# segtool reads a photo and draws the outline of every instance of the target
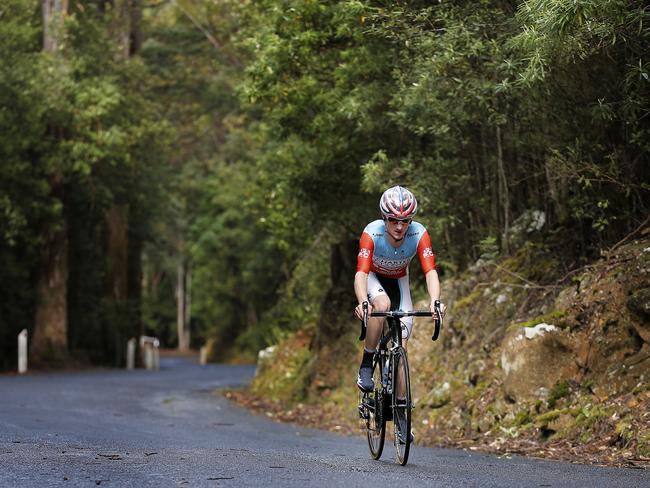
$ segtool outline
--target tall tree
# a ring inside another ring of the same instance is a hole
[[[37,305],[35,318],[33,339],[31,349],[32,361],[37,364],[41,362],[60,361],[66,358],[68,342],[67,338],[68,318],[67,302],[68,282],[68,226],[65,211],[63,162],[54,160],[50,169],[49,180],[51,194],[58,212],[58,221],[48,223],[44,233],[46,242],[37,288]],[[54,68],[59,64],[65,64],[60,48],[63,25],[68,12],[68,0],[42,0],[43,26],[43,50],[55,59]],[[48,131],[55,133],[60,129],[52,124]]]
[[[108,274],[109,300],[113,309],[113,321],[128,322],[123,324],[110,324],[129,336],[141,333],[138,319],[141,246],[136,233],[131,232],[132,225],[133,199],[124,191],[114,191],[112,204],[106,213]],[[114,51],[115,61],[118,65],[125,65],[132,56],[136,55],[141,46],[140,21],[141,17],[140,2],[136,0],[112,0],[109,23],[109,38],[115,45]],[[116,332],[116,363],[122,362],[124,344],[128,338]],[[133,178],[130,166],[117,162],[121,167],[121,172],[127,180]],[[133,161],[131,165],[138,165],[139,161]]]

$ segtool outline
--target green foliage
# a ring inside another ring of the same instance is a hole
[[[524,426],[532,423],[533,419],[528,409],[526,409],[518,412],[515,416],[514,421],[514,425],[519,426]]]
[[[496,238],[492,236],[489,236],[479,241],[478,246],[481,259],[495,259],[498,255],[498,243]]]
[[[539,324],[544,323],[550,323],[559,327],[563,327],[563,323],[562,319],[566,317],[566,312],[562,311],[555,310],[527,321],[516,324],[516,327],[533,327]]]
[[[549,409],[553,409],[556,405],[559,400],[569,395],[570,391],[568,382],[562,381],[555,384],[551,390],[548,397],[547,401]]]
[[[85,2],[75,4],[62,27],[61,48],[55,54],[41,51],[42,19],[37,7],[17,0],[7,0],[0,11],[0,156],[0,254],[8,264],[0,272],[0,331],[12,338],[18,323],[30,325],[34,304],[34,284],[48,233],[73,217],[70,239],[75,258],[71,263],[71,344],[99,358],[102,337],[115,344],[132,328],[117,323],[133,320],[142,304],[144,331],[159,334],[169,344],[175,343],[175,281],[178,262],[187,264],[192,273],[192,327],[196,345],[209,337],[245,349],[255,349],[316,318],[330,285],[329,247],[356,239],[365,224],[376,217],[377,197],[388,186],[400,183],[414,190],[420,203],[418,218],[429,230],[440,259],[448,269],[462,269],[479,257],[490,258],[530,244],[512,238],[513,221],[533,208],[544,212],[546,224],[534,238],[546,244],[534,253],[558,255],[552,259],[516,260],[518,274],[543,282],[562,261],[572,265],[613,244],[635,229],[649,212],[648,185],[650,62],[647,58],[649,12],[641,1],[549,0],[461,2],[289,1],[282,0],[161,3],[143,7],[142,51],[126,60],[110,29],[116,13]],[[135,260],[131,264],[131,300],[123,311],[106,304],[105,211],[113,205],[125,205],[130,209],[129,234]],[[62,178],[66,198],[51,194],[53,177]],[[138,284],[141,251],[144,257],[142,303]]]
[[[105,211],[113,204],[131,205],[131,236],[136,243],[154,209],[152,202],[159,198],[160,158],[169,139],[169,125],[158,119],[155,109],[141,89],[148,73],[137,60],[121,60],[105,54],[113,49],[105,19],[91,6],[77,4],[61,26],[59,49],[55,52],[42,51],[40,13],[24,2],[11,1],[2,7],[0,54],[3,60],[0,66],[1,128],[0,147],[3,163],[0,167],[0,213],[2,217],[0,251],[8,264],[0,272],[2,307],[0,330],[12,339],[3,342],[9,358],[14,356],[15,335],[20,328],[32,328],[35,302],[35,285],[50,233],[55,229],[67,228],[71,251],[68,290],[69,319],[68,338],[72,351],[101,362],[117,361],[122,350],[121,343],[137,312],[129,311],[111,317],[103,303],[106,296],[104,243],[102,225]],[[55,194],[51,189],[60,183],[63,190]]]
[[[572,413],[570,409],[558,409],[554,410],[551,410],[543,414],[539,415],[535,417],[535,422],[539,425],[544,425],[557,419],[562,415]]]
[[[187,242],[195,272],[195,326],[224,339],[245,330],[237,343],[243,348],[259,348],[300,324],[314,320],[319,294],[295,292],[318,287],[326,274],[326,243],[319,246],[319,257],[305,265],[304,257],[322,228],[329,229],[328,244],[356,237],[365,223],[375,217],[376,198],[385,187],[399,182],[414,190],[421,204],[418,219],[428,226],[436,247],[450,268],[460,269],[480,256],[494,256],[508,248],[507,226],[528,209],[544,209],[547,215],[542,239],[557,230],[549,249],[535,249],[535,259],[518,259],[516,272],[535,280],[548,281],[562,259],[541,259],[540,254],[556,248],[589,255],[633,228],[648,209],[643,166],[647,127],[639,121],[647,86],[613,68],[607,59],[613,55],[621,66],[634,66],[641,81],[646,64],[637,48],[647,35],[644,11],[613,0],[600,10],[594,2],[522,2],[518,10],[501,2],[410,2],[386,5],[371,1],[295,2],[268,0],[260,2],[225,2],[214,8],[200,1],[190,5],[222,45],[215,53],[200,31],[177,10],[167,6],[144,49],[180,133],[218,134],[219,146],[204,138],[181,141],[176,158],[184,163],[178,208],[186,221],[179,231]],[[634,119],[632,133],[622,130]],[[206,125],[217,119],[216,130]],[[633,51],[620,50],[623,43]]]
[[[276,344],[287,337],[291,333],[308,324],[316,323],[320,315],[322,304],[331,285],[328,267],[322,264],[328,262],[332,237],[326,231],[322,231],[305,251],[298,261],[289,278],[280,291],[277,303],[262,315],[261,323],[256,327],[250,327],[238,338],[237,343],[244,350],[258,350],[269,344]]]
[[[287,402],[295,402],[304,401],[311,379],[313,357],[309,348],[309,341],[314,330],[306,329],[286,337],[275,347],[269,358],[263,360],[259,370],[254,379],[251,386],[253,391],[257,394],[276,401]]]

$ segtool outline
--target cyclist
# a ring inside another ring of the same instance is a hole
[[[408,266],[414,255],[418,255],[426,280],[427,290],[431,300],[430,310],[435,316],[434,302],[440,298],[440,284],[435,265],[435,257],[428,232],[423,225],[412,220],[417,211],[418,205],[415,196],[404,187],[394,186],[385,191],[381,197],[379,206],[382,218],[367,225],[361,236],[354,284],[354,288],[358,303],[354,311],[355,317],[361,321],[363,317],[363,302],[368,300],[368,315],[373,311],[404,310],[412,310],[412,302],[410,294]],[[381,333],[384,319],[380,317],[368,318],[364,351],[358,375],[357,384],[362,391],[372,391],[374,387],[372,376],[372,361]],[[402,336],[405,349],[413,326],[413,317],[402,318]],[[398,383],[398,398],[404,394],[403,386]],[[441,303],[441,309],[444,316],[445,306]]]

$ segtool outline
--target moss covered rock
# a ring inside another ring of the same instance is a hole
[[[566,333],[552,325],[544,324],[539,324],[534,327],[517,327],[510,330],[503,342],[501,354],[501,364],[504,374],[503,386],[505,395],[512,400],[526,400],[538,398],[546,398],[551,388],[560,380],[574,377],[578,371],[574,360],[575,352],[570,339]]]

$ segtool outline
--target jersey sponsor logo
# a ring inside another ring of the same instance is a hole
[[[431,257],[435,256],[434,255],[434,254],[431,247],[428,247],[423,250],[422,254],[424,258]]]
[[[385,270],[401,270],[407,267],[409,263],[410,259],[402,259],[396,260],[392,259],[380,258],[374,255],[373,260],[373,264],[379,268]]]
[[[405,275],[404,270],[392,270],[378,269],[376,272],[381,275],[387,277],[399,277]]]
[[[364,258],[369,258],[370,256],[370,250],[366,248],[361,248],[359,252],[358,256]]]

